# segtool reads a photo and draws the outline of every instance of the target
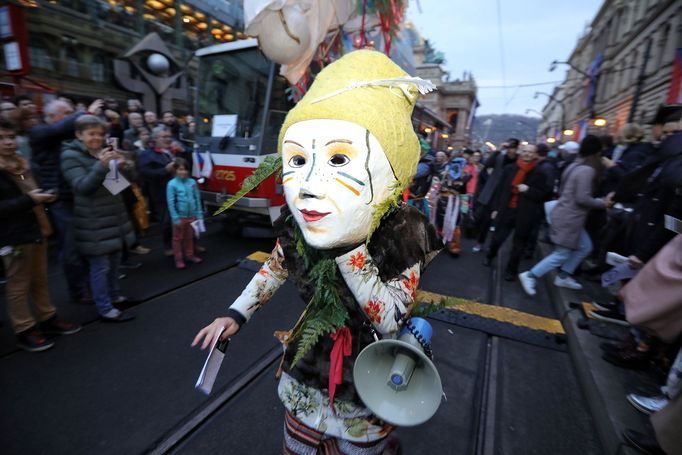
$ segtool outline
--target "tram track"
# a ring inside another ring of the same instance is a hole
[[[213,393],[209,399],[183,418],[144,452],[155,455],[181,453],[185,442],[205,425],[231,402],[239,397],[247,388],[270,370],[281,356],[281,346],[275,345],[245,369],[240,376]],[[478,365],[477,384],[472,402],[472,416],[474,423],[469,453],[477,455],[491,455],[495,454],[499,430],[497,420],[499,380],[500,353],[501,337],[482,331],[478,331],[483,335],[481,341],[483,347]],[[502,275],[502,261],[497,260],[488,272],[485,304],[497,306],[504,306]],[[239,265],[240,261],[210,275],[212,276]],[[197,280],[192,283],[197,283],[202,280]],[[171,289],[168,293],[176,291]]]
[[[499,351],[499,337],[491,334],[486,334],[484,342],[484,355],[481,364],[482,386],[478,393],[477,407],[478,413],[477,427],[473,454],[478,455],[494,455],[495,441],[495,425],[497,382]],[[487,303],[493,305],[502,306],[501,261],[497,260],[494,267],[490,268],[488,288]]]

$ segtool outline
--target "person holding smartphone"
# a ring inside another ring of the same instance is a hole
[[[17,153],[16,128],[4,119],[0,119],[0,216],[3,221],[0,225],[0,253],[7,275],[7,309],[19,347],[30,352],[39,352],[51,348],[55,343],[45,335],[66,335],[75,333],[81,330],[80,326],[57,317],[57,311],[50,299],[47,269],[47,239],[52,233],[52,228],[45,209],[45,204],[54,202],[57,197],[56,192],[39,188],[31,172],[28,162]],[[29,303],[30,296],[35,306],[32,313]]]
[[[62,155],[61,166],[63,174],[72,189],[74,196],[74,240],[78,252],[86,258],[89,264],[89,279],[94,302],[102,320],[106,322],[124,322],[134,319],[132,315],[120,311],[113,305],[124,303],[127,299],[121,295],[120,290],[118,269],[122,250],[132,245],[134,241],[133,229],[120,194],[113,195],[103,184],[105,178],[110,169],[112,161],[119,162],[122,158],[111,141],[107,147],[103,147],[105,138],[105,123],[96,116],[84,115],[77,120],[75,126],[77,139],[66,144]]]

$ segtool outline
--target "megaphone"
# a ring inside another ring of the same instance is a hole
[[[388,339],[376,341],[365,348],[356,359],[353,372],[355,387],[364,404],[379,418],[391,424],[399,426],[414,426],[424,423],[434,415],[440,405],[442,393],[442,384],[436,368],[424,351],[430,352],[430,342],[432,331],[431,325],[424,319],[415,317],[408,320],[397,339]]]

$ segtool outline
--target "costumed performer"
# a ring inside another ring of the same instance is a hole
[[[225,314],[200,331],[193,342],[205,348],[217,341],[219,328],[224,328],[222,340],[236,333],[272,296],[288,277],[295,283],[307,307],[292,330],[278,334],[285,347],[278,392],[285,409],[284,454],[340,453],[345,454],[381,454],[387,444],[387,437],[394,427],[378,419],[362,402],[353,384],[353,364],[361,350],[378,338],[394,337],[409,316],[422,270],[438,251],[441,244],[427,218],[415,208],[398,202],[413,175],[420,155],[419,143],[412,126],[411,115],[418,94],[432,90],[430,82],[409,76],[381,52],[360,50],[347,54],[321,71],[303,99],[290,111],[282,127],[278,144],[282,159],[282,180],[287,204],[274,224],[277,242],[270,257]]]

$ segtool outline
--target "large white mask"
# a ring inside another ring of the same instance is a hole
[[[298,122],[290,126],[285,133],[282,146],[283,168],[282,175],[285,197],[290,210],[299,226],[307,243],[317,249],[327,249],[358,244],[366,240],[375,211],[374,205],[381,203],[390,195],[397,180],[382,147],[374,136],[362,126],[348,121],[325,119],[316,119]]]

